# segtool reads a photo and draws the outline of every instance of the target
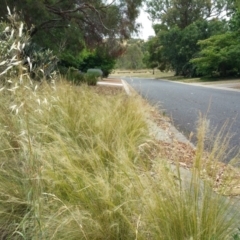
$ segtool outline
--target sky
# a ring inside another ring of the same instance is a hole
[[[148,18],[148,14],[142,9],[141,8],[140,14],[137,20],[137,22],[141,23],[142,24],[142,28],[140,30],[139,35],[138,37],[142,39],[147,40],[149,36],[155,36],[155,35],[154,31],[152,27],[152,23]]]

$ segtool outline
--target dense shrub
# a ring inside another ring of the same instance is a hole
[[[96,71],[91,72],[91,71],[87,73],[83,73],[77,69],[72,67],[69,67],[67,73],[65,76],[67,80],[71,82],[75,85],[79,85],[83,83],[85,83],[89,85],[96,85],[99,77],[99,73],[100,72]]]
[[[82,71],[83,72],[87,72],[88,69],[93,69],[98,68],[102,70],[103,76],[104,77],[108,77],[115,65],[115,58],[111,56],[110,55],[107,51],[107,50],[102,48],[96,49],[92,51],[86,48],[84,50],[75,56],[68,54],[62,55],[60,60],[59,63],[59,68],[66,67],[66,68],[73,67],[78,69]]]
[[[86,73],[85,76],[85,80],[88,85],[96,85],[98,80],[99,74],[95,72],[89,72],[91,73]]]
[[[87,73],[92,73],[96,75],[98,77],[102,78],[103,74],[103,71],[101,69],[93,68],[94,69],[89,69],[88,68]]]
[[[85,77],[83,73],[82,73],[77,69],[73,67],[72,67],[68,68],[68,70],[66,76],[67,80],[68,80],[74,84],[76,85],[80,85],[80,84],[85,82]]]

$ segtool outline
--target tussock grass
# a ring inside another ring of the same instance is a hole
[[[39,86],[17,85],[15,90],[5,88],[0,93],[0,152],[0,238],[5,239],[187,239],[230,239],[231,235],[235,230],[236,222],[233,217],[228,218],[229,204],[224,202],[218,195],[213,194],[206,185],[201,183],[197,172],[189,186],[183,187],[182,183],[177,179],[167,162],[161,159],[150,159],[146,153],[151,143],[144,115],[146,110],[139,107],[139,99],[135,97],[129,97],[123,94],[112,96],[97,94],[94,89],[86,86],[76,87],[67,84],[63,81],[54,87],[44,83]]]
[[[229,143],[232,136],[229,131],[231,124],[229,127],[229,121],[226,121],[224,125],[219,129],[209,130],[209,122],[206,117],[200,116],[201,121],[199,121],[198,132],[198,142],[196,152],[195,169],[197,169],[202,178],[206,179],[211,185],[214,190],[222,195],[226,195],[230,196],[239,195],[240,174],[239,163],[239,150],[235,148],[229,150]],[[229,163],[227,164],[227,160]]]

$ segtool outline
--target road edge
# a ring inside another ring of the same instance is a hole
[[[178,141],[185,144],[189,145],[194,149],[196,148],[194,144],[188,140],[186,136],[184,136],[171,122],[170,125],[170,132],[173,134],[168,134],[169,136],[165,133],[165,130],[160,128],[153,120],[149,119],[148,118],[148,122],[151,133],[156,132],[153,134],[157,140],[159,140],[164,141],[164,139],[162,138],[166,138],[166,142],[170,139],[174,138]],[[121,79],[123,87],[128,96],[130,96],[134,94],[131,92],[136,92],[134,93],[138,94],[125,80]],[[163,137],[161,136],[163,135]]]

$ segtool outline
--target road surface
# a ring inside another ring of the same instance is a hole
[[[212,131],[216,128],[214,137],[210,137],[212,142],[224,124],[228,124],[227,128],[231,139],[228,149],[235,149],[231,156],[226,159],[222,159],[222,161],[229,161],[232,156],[238,151],[240,142],[240,91],[230,91],[222,89],[217,89],[174,82],[163,80],[132,78],[122,78],[127,82],[145,98],[154,104],[158,104],[161,111],[163,110],[168,116],[170,116],[176,128],[180,131],[188,138],[191,132],[194,134],[192,139],[192,143],[196,144],[196,134],[197,124],[199,120],[200,114],[205,115],[208,119],[210,128]]]

